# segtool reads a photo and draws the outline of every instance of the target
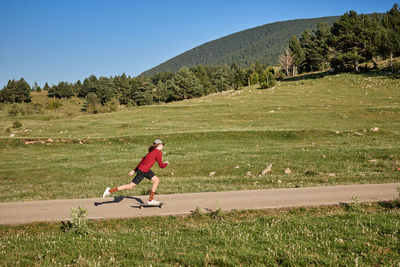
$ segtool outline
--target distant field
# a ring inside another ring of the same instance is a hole
[[[247,87],[240,91],[225,92],[197,99],[167,104],[128,108],[112,113],[78,116],[82,100],[66,101],[59,110],[46,111],[42,114],[9,116],[10,105],[2,105],[0,111],[0,187],[4,193],[0,195],[1,202],[41,199],[80,198],[99,197],[106,186],[115,186],[130,180],[127,174],[136,165],[154,138],[162,138],[166,144],[164,159],[172,163],[166,169],[152,168],[161,179],[158,193],[175,193],[342,184],[399,182],[400,176],[400,82],[387,77],[347,74],[340,74],[278,82],[274,89],[260,90],[255,87]],[[150,185],[147,180],[133,191],[122,194],[146,194]],[[272,163],[272,172],[259,178],[259,173]],[[23,125],[19,128],[11,128],[16,120]],[[290,168],[292,174],[285,174],[285,168]],[[38,95],[43,103],[50,100]],[[370,131],[376,126],[379,131]]]

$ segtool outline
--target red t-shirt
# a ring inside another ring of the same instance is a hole
[[[156,149],[155,148],[152,152],[146,153],[148,154],[144,157],[142,159],[135,169],[136,172],[138,168],[139,169],[144,172],[148,172],[150,169],[155,163],[157,161],[160,168],[165,168],[168,164],[162,162],[162,154],[160,150]]]

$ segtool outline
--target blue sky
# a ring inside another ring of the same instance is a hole
[[[232,33],[269,23],[294,19],[340,15],[352,9],[359,13],[386,12],[398,1],[378,0],[332,1],[318,0],[307,1],[217,0],[192,1],[188,0],[156,0],[150,1],[120,0],[0,0],[0,89],[7,84],[7,80],[24,78],[32,85],[36,80],[42,87],[46,81],[51,85],[61,81],[76,82],[92,75],[108,77],[124,73],[134,76],[196,46]]]

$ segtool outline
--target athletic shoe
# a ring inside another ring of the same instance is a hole
[[[150,205],[157,205],[161,203],[153,199],[152,201],[148,201],[147,204]]]
[[[111,193],[110,194],[110,189],[111,188],[107,187],[104,192],[103,194],[103,198],[105,198],[105,197],[110,195]]]

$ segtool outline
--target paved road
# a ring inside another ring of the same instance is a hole
[[[87,209],[89,214],[86,218],[93,219],[138,217],[149,216],[183,215],[189,214],[199,208],[206,210],[215,210],[219,208],[225,211],[233,210],[258,209],[268,209],[290,207],[330,205],[342,203],[350,203],[353,196],[357,196],[361,202],[374,202],[394,199],[398,196],[397,187],[400,187],[400,182],[390,184],[377,184],[333,186],[280,189],[254,190],[219,192],[157,195],[156,199],[166,203],[162,208],[155,207],[139,209],[139,203],[147,201],[148,196],[134,196],[82,199],[37,201],[4,203],[0,203],[0,224],[23,224],[35,222],[68,220],[72,208],[83,207]]]

